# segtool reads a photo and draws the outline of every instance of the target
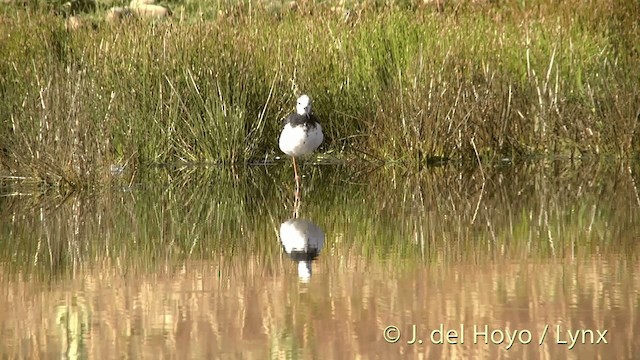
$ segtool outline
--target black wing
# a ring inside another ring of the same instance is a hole
[[[313,126],[315,126],[317,122],[317,117],[313,114],[305,115],[301,115],[297,113],[292,113],[286,117],[282,125],[283,128],[288,122],[292,126],[296,126],[306,124]]]

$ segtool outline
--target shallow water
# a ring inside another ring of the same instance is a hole
[[[445,166],[408,174],[390,166],[374,170],[369,166],[304,166],[304,195],[298,215],[308,223],[297,231],[316,239],[320,230],[324,240],[309,274],[287,255],[280,239],[281,225],[294,218],[293,179],[289,163],[247,168],[161,168],[142,173],[123,173],[108,190],[93,194],[53,195],[27,195],[28,191],[6,188],[0,200],[0,356],[12,358],[314,358],[332,359],[371,358],[631,358],[640,352],[636,331],[640,325],[640,285],[638,243],[640,236],[640,206],[637,165],[599,163],[574,165],[563,160],[478,167]]]

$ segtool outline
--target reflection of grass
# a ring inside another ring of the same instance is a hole
[[[590,4],[539,0],[525,5],[460,4],[445,7],[443,13],[407,0],[388,7],[382,2],[346,2],[340,10],[325,3],[301,2],[297,7],[249,2],[183,2],[171,4],[176,16],[164,22],[127,22],[116,27],[100,22],[95,27],[67,33],[61,18],[29,8],[6,8],[0,26],[0,91],[4,99],[0,104],[0,172],[41,180],[48,184],[90,187],[105,181],[111,164],[125,162],[135,168],[137,164],[203,160],[240,163],[274,155],[279,119],[291,110],[296,90],[312,93],[328,136],[324,150],[336,154],[359,150],[386,160],[401,160],[415,168],[432,158],[474,158],[475,153],[505,156],[542,153],[627,155],[638,150],[638,35],[634,14],[639,10],[634,2],[607,1]]]
[[[394,167],[349,178],[349,167],[306,167],[305,194],[301,216],[319,225],[326,233],[326,262],[343,262],[357,268],[366,261],[388,261],[399,266],[414,266],[421,263],[487,262],[496,257],[517,259],[581,257],[595,253],[622,252],[636,257],[635,240],[639,231],[637,191],[630,171],[624,167],[597,165],[573,166],[554,162],[485,168],[484,186],[478,170],[467,171],[450,166],[427,170],[417,174],[394,174]],[[14,270],[50,274],[67,274],[77,268],[108,262],[123,271],[129,268],[151,268],[176,265],[187,259],[216,259],[220,260],[219,277],[238,270],[232,265],[244,258],[251,258],[253,270],[268,274],[281,266],[283,259],[278,238],[278,225],[292,216],[293,189],[285,189],[292,183],[290,167],[243,167],[234,170],[217,166],[210,168],[173,169],[161,168],[138,175],[143,185],[88,195],[71,195],[67,197],[1,197],[0,236],[7,240],[0,244],[0,260]],[[145,178],[162,179],[166,182],[148,182]]]
[[[235,358],[240,356],[251,359],[281,358],[397,358],[399,350],[380,340],[381,330],[388,325],[412,324],[419,320],[424,324],[435,327],[440,323],[496,326],[507,323],[509,327],[540,332],[546,323],[558,323],[569,328],[608,328],[611,341],[609,347],[579,346],[572,352],[578,358],[588,358],[599,350],[616,358],[626,358],[635,342],[634,330],[638,327],[637,305],[640,298],[636,260],[613,255],[544,262],[514,262],[497,257],[492,264],[470,265],[466,263],[398,270],[395,263],[368,262],[365,271],[354,271],[353,264],[328,263],[324,254],[311,284],[299,284],[294,274],[288,275],[281,267],[273,277],[255,270],[256,256],[233,259],[231,276],[217,280],[218,261],[185,261],[184,267],[159,269],[150,273],[136,269],[123,274],[112,264],[100,265],[64,282],[46,286],[31,278],[4,278],[0,304],[5,332],[0,350],[4,357],[19,358],[38,352],[46,357],[69,355],[74,333],[61,333],[56,323],[61,305],[69,307],[86,343],[81,354],[91,358],[157,358],[159,353],[171,358]],[[467,343],[466,347],[434,347],[429,354],[441,358],[499,358],[506,345],[483,347]],[[523,358],[563,358],[567,350],[550,342],[540,346],[517,346],[511,351]],[[82,307],[78,307],[70,293],[82,293]],[[420,352],[424,350],[407,346],[407,352]]]
[[[85,336],[91,332],[91,320],[90,310],[85,302],[83,297],[74,297],[70,299],[66,299],[65,303],[57,306],[55,310],[55,316],[59,339],[63,340],[61,346],[65,349],[64,354],[71,359],[77,359],[86,357],[87,345],[85,342]]]

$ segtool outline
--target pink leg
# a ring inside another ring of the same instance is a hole
[[[299,213],[301,202],[299,197],[297,195],[294,201],[294,210],[293,215],[294,219],[297,219],[299,217]]]
[[[292,157],[296,184],[296,199],[299,199],[300,197],[301,184],[300,183],[300,178],[298,174],[297,167],[297,165],[295,157]]]

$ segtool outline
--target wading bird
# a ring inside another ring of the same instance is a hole
[[[321,250],[324,245],[325,236],[323,230],[309,220],[295,218],[286,221],[281,224],[279,234],[282,246],[288,256],[298,264],[298,272],[299,280],[303,282],[308,282],[312,274],[312,262],[317,259]]]
[[[302,95],[297,99],[296,112],[287,116],[284,127],[280,135],[279,142],[279,146],[282,152],[292,157],[296,184],[296,198],[299,198],[300,188],[300,178],[298,172],[296,161],[296,157],[298,157],[309,154],[316,150],[323,141],[324,138],[321,126],[312,112],[311,98],[306,95]]]

